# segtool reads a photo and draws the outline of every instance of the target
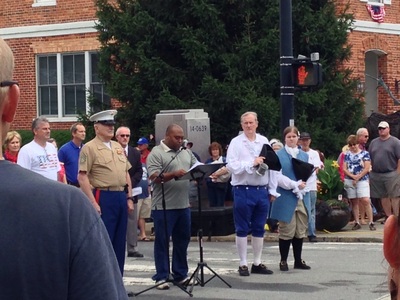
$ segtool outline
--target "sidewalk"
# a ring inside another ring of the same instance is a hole
[[[368,225],[362,225],[362,228],[358,230],[352,230],[353,224],[354,223],[350,223],[339,232],[317,231],[317,238],[318,242],[347,242],[349,243],[354,242],[361,243],[359,242],[368,243],[381,243],[383,240],[383,229],[384,225],[379,222],[375,222],[376,231],[371,231]],[[278,241],[277,234],[270,233],[266,233],[265,241]]]
[[[353,225],[354,224],[350,223],[339,232],[317,231],[317,242],[336,242],[359,243],[382,243],[383,239],[383,229],[384,225],[381,224],[379,219],[379,221],[375,222],[376,231],[371,231],[368,225],[362,225],[362,228],[358,230],[352,230]],[[231,242],[235,242],[235,233],[227,236],[212,236],[211,241]],[[264,239],[267,242],[278,242],[278,234],[266,231]],[[209,238],[205,235],[202,239],[206,240]],[[197,237],[192,237],[192,240],[197,240]],[[306,238],[305,240],[307,243],[308,241]]]
[[[336,242],[359,243],[382,243],[383,239],[383,229],[384,225],[382,224],[380,219],[375,222],[376,231],[371,231],[368,225],[362,225],[361,224],[362,228],[358,230],[352,230],[353,225],[352,221],[340,231],[336,232],[321,231],[317,231],[317,242]],[[211,241],[231,242],[235,242],[235,234],[224,236],[211,236]],[[267,242],[278,242],[278,234],[267,231],[265,233],[264,240]],[[149,236],[153,241],[154,237],[152,236],[150,237],[150,233],[153,223],[146,223],[146,229],[148,238]],[[197,236],[191,237],[192,241],[197,241]],[[202,240],[208,240],[208,236],[204,235]],[[309,242],[306,238],[304,242]]]

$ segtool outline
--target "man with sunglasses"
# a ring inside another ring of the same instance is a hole
[[[122,147],[125,154],[129,161],[132,166],[129,172],[131,179],[131,183],[133,188],[137,187],[142,178],[143,171],[141,162],[140,157],[140,152],[136,149],[129,145],[130,137],[130,128],[122,126],[117,129],[115,136],[118,142]],[[138,234],[137,230],[138,222],[137,209],[138,197],[134,195],[134,211],[128,213],[127,240],[127,256],[130,257],[141,258],[145,256],[138,251]]]
[[[397,214],[399,210],[400,192],[400,140],[390,134],[390,128],[388,122],[383,121],[379,123],[378,128],[379,137],[378,137],[371,141],[368,149],[371,157],[372,170],[370,173],[370,180],[371,198],[381,198],[381,203],[387,218],[392,214]]]
[[[126,236],[128,213],[132,212],[134,208],[130,176],[128,172],[131,166],[120,144],[111,140],[114,136],[114,130],[116,110],[106,110],[93,115],[88,119],[93,122],[96,136],[82,148],[79,159],[79,170],[78,179],[81,189],[87,196],[97,212],[99,213],[106,227],[117,258],[121,274],[123,274],[124,269]]]
[[[363,150],[367,150],[366,147],[367,141],[368,143],[369,136],[368,129],[366,128],[359,128],[356,133],[358,144],[360,149]]]

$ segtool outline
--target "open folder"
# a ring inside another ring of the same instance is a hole
[[[199,163],[193,167],[186,173],[181,177],[176,179],[179,180],[192,180],[201,179],[209,176],[220,168],[226,165],[226,163],[205,164]]]

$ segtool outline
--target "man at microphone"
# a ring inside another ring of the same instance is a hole
[[[197,161],[192,152],[183,149],[184,131],[178,124],[172,124],[167,127],[165,138],[161,140],[160,145],[154,147],[148,157],[147,162],[149,177],[153,184],[152,207],[152,215],[155,233],[154,253],[156,273],[152,278],[158,284],[157,289],[169,289],[168,281],[170,273],[168,240],[172,237],[173,248],[172,259],[172,269],[173,281],[184,285],[188,279],[187,249],[190,241],[191,231],[191,214],[189,206],[189,180],[174,180],[183,176]],[[164,220],[163,201],[163,197],[165,201],[166,214],[166,221]],[[168,236],[166,236],[165,224],[167,224],[167,232]]]

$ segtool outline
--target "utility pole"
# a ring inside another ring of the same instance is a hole
[[[292,76],[293,49],[292,42],[292,0],[280,0],[280,72],[280,91],[281,113],[281,135],[286,127],[294,125],[294,86]]]

